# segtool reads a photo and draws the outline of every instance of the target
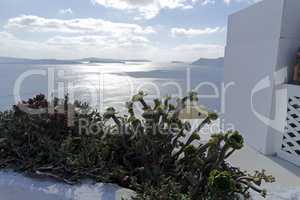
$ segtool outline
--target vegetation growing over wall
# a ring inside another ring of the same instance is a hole
[[[236,151],[242,148],[244,144],[243,137],[236,131],[214,134],[207,143],[201,143],[199,135],[201,128],[217,119],[217,114],[208,112],[195,130],[191,130],[191,125],[179,118],[180,111],[186,107],[186,103],[191,100],[197,100],[197,95],[192,93],[173,104],[172,99],[168,97],[162,100],[156,99],[149,104],[145,101],[143,92],[138,92],[127,105],[128,115],[121,115],[113,108],[108,108],[103,115],[92,109],[86,104],[78,102],[70,104],[67,97],[63,100],[56,99],[52,102],[48,102],[42,94],[16,105],[11,110],[0,113],[0,169],[13,169],[20,172],[36,176],[53,178],[73,185],[84,179],[89,178],[99,182],[115,183],[121,186],[132,189],[138,193],[134,200],[201,200],[236,199],[242,196],[249,198],[249,190],[253,190],[265,197],[266,191],[259,188],[262,181],[273,182],[275,178],[266,175],[264,171],[257,171],[252,175],[228,164],[225,160]],[[144,112],[138,116],[135,111],[135,105],[141,105]],[[82,121],[90,125],[90,129],[81,129]],[[38,108],[40,112],[30,115],[27,111],[36,111]],[[74,114],[71,118],[70,113]]]

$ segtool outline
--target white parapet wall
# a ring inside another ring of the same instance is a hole
[[[287,102],[286,100],[287,94],[286,87],[282,86],[291,80],[292,69],[295,62],[295,55],[297,50],[300,45],[300,0],[264,0],[232,15],[229,17],[227,43],[225,55],[225,83],[233,82],[235,84],[227,90],[224,119],[226,123],[233,123],[236,129],[241,131],[246,140],[247,144],[264,154],[270,155],[277,153],[281,147],[286,117]]]

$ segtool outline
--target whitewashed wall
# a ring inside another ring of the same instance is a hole
[[[292,66],[295,60],[295,54],[300,44],[300,0],[265,0],[234,14],[229,17],[227,43],[225,55],[225,82],[235,82],[235,85],[227,91],[225,122],[234,124],[236,128],[245,136],[246,142],[257,150],[265,154],[274,154],[279,147],[282,134],[282,130],[286,115],[284,111],[286,106],[282,84],[288,82],[291,78]],[[254,93],[251,103],[252,90],[256,87],[263,86],[269,84],[271,86]],[[274,73],[280,71],[279,75],[274,76]],[[279,71],[287,66],[287,70]],[[275,98],[277,94],[280,98]],[[265,119],[270,119],[267,123]],[[270,127],[266,123],[272,124]],[[251,107],[252,102],[253,108]]]

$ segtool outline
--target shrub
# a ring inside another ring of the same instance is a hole
[[[217,119],[217,114],[206,111],[204,118],[195,130],[191,130],[191,125],[178,117],[180,113],[187,106],[187,102],[197,100],[195,93],[191,93],[187,96],[177,101],[177,104],[172,104],[170,96],[162,100],[156,99],[149,105],[143,98],[147,95],[143,92],[139,92],[126,104],[128,111],[127,115],[118,114],[114,108],[108,108],[104,114],[92,109],[86,104],[79,102],[69,103],[68,96],[63,100],[56,99],[52,102],[48,102],[42,94],[16,105],[11,110],[0,113],[0,167],[4,169],[11,169],[31,175],[53,178],[73,185],[84,179],[89,178],[99,182],[115,183],[121,186],[132,189],[137,192],[135,200],[168,200],[237,199],[241,196],[248,198],[251,189],[266,196],[265,190],[259,188],[262,181],[273,182],[275,178],[266,175],[264,170],[251,175],[227,163],[226,159],[236,151],[242,148],[244,144],[243,137],[236,131],[214,134],[208,142],[196,146],[194,141],[200,141],[200,132],[201,128]],[[93,135],[87,130],[83,131],[80,123],[83,118],[86,124],[94,124],[91,128]],[[134,107],[138,104],[142,105],[143,110],[142,114],[136,114]],[[41,111],[34,114],[29,114],[23,109],[32,109]]]

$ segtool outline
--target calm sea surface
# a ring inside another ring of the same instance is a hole
[[[119,109],[124,108],[124,102],[129,101],[131,96],[141,90],[145,91],[150,95],[149,98],[153,98],[162,97],[166,95],[179,96],[186,94],[187,91],[195,90],[204,97],[200,99],[201,104],[206,106],[213,110],[219,110],[220,106],[220,89],[223,78],[223,70],[222,66],[194,66],[187,64],[159,63],[127,63],[125,64],[91,64],[69,65],[43,65],[21,64],[0,64],[0,110],[7,109],[16,102],[16,94],[22,99],[26,99],[36,94],[41,93],[57,96],[67,93],[71,93],[73,98],[88,102],[94,106],[104,108],[108,106],[113,106]]]

